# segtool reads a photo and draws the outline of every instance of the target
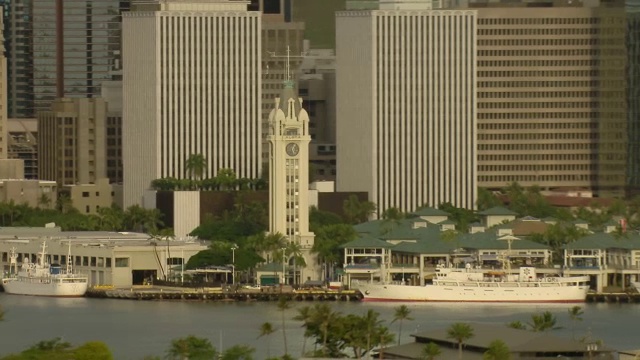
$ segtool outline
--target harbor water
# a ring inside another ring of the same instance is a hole
[[[75,345],[92,340],[101,340],[111,348],[116,359],[131,360],[143,359],[147,355],[163,356],[172,339],[189,335],[208,338],[219,350],[238,344],[245,344],[256,348],[256,359],[265,359],[268,351],[274,356],[283,355],[282,315],[274,302],[245,302],[225,303],[219,302],[143,301],[81,298],[47,298],[0,294],[0,303],[5,311],[5,321],[0,322],[0,355],[18,352],[39,341],[59,337]],[[412,341],[410,334],[415,331],[448,327],[453,322],[504,324],[517,320],[527,323],[533,314],[548,310],[556,316],[562,329],[553,331],[555,335],[571,337],[573,327],[577,338],[590,333],[592,338],[602,340],[604,344],[617,350],[640,349],[640,336],[637,331],[640,317],[640,304],[583,304],[583,321],[571,323],[568,314],[569,305],[450,304],[446,303],[407,303],[414,321],[404,321],[402,342]],[[331,302],[332,307],[338,312],[361,314],[370,309],[377,311],[393,333],[397,334],[398,323],[390,324],[397,303]],[[284,315],[290,355],[299,356],[303,341],[301,323],[291,319],[297,314],[296,308],[314,304],[311,302],[296,302]],[[265,322],[271,322],[278,331],[268,337],[260,337],[260,326]]]

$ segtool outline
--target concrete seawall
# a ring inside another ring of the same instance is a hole
[[[193,289],[158,287],[135,287],[123,289],[105,288],[90,288],[84,296],[94,298],[126,299],[131,300],[144,300],[221,301],[278,301],[282,296],[289,301],[360,301],[362,296],[358,291],[308,290],[286,291],[281,292],[274,289],[270,291],[257,291],[253,290],[245,291],[223,291],[220,289]]]

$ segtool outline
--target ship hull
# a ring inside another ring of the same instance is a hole
[[[488,287],[431,285],[421,286],[370,284],[359,284],[355,287],[363,294],[363,301],[447,302],[508,303],[576,303],[585,302],[589,286],[523,287]]]
[[[86,293],[88,285],[87,282],[61,283],[51,282],[45,283],[25,282],[14,279],[4,279],[3,282],[4,291],[8,294],[37,296],[58,297],[82,297]]]

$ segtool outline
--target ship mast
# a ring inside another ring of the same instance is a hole
[[[508,246],[506,254],[506,261],[503,262],[503,269],[505,269],[508,275],[511,271],[511,263],[510,258],[512,247],[512,241],[514,240],[518,240],[520,239],[516,237],[511,235],[504,235],[506,236],[499,237],[498,240],[503,240],[507,241]]]
[[[71,247],[71,241],[68,241],[68,252],[66,266],[66,272],[67,274],[71,274],[72,272],[72,266]]]
[[[44,267],[45,265],[46,247],[46,240],[42,242],[42,246],[41,250],[40,257],[38,260],[40,266]]]
[[[9,270],[9,274],[17,274],[17,259],[16,248],[14,247],[12,247],[10,251],[10,259]],[[12,273],[12,269],[13,267],[13,271]]]

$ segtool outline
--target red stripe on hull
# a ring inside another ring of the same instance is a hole
[[[449,303],[453,302],[478,303],[584,303],[586,300],[544,300],[536,301],[524,300],[520,301],[514,300],[499,301],[495,300],[424,300],[394,299],[372,298],[363,298],[362,301],[365,302],[439,302],[443,303],[445,302]]]

